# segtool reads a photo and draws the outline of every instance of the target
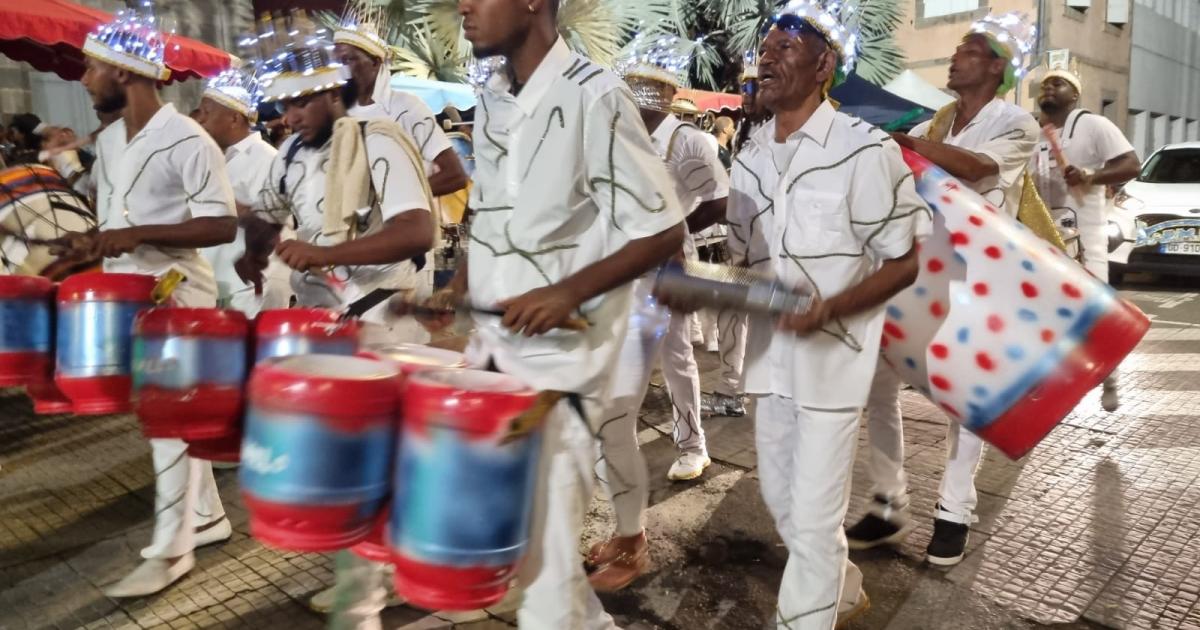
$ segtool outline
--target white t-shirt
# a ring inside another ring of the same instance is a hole
[[[1059,129],[1059,139],[1064,155],[1071,165],[1095,171],[1101,169],[1111,160],[1134,151],[1133,147],[1116,125],[1104,117],[1077,108],[1069,114],[1063,128]],[[1072,194],[1045,136],[1040,134],[1037,149],[1032,158],[1032,172],[1037,182],[1039,192],[1046,203],[1057,215],[1065,211],[1075,216],[1077,224],[1104,227],[1105,185],[1093,185],[1083,190],[1082,202]]]
[[[469,289],[473,303],[489,309],[503,300],[556,283],[618,251],[631,240],[653,236],[682,223],[683,216],[661,158],[656,153],[627,86],[610,71],[569,50],[560,37],[516,97],[511,94],[507,70],[499,70],[481,91],[473,136],[476,164],[470,205],[475,213],[471,226],[469,252]],[[477,333],[472,349],[473,360],[494,360],[499,368],[538,389],[553,389],[597,397],[607,391],[628,322],[631,287],[630,283],[583,303],[579,313],[591,323],[587,332],[555,331],[531,338],[509,332],[496,316],[476,315]]]
[[[1015,217],[1019,207],[1023,175],[1040,133],[1037,122],[1032,115],[1014,104],[996,98],[990,102],[957,134],[949,133],[944,140],[945,144],[958,147],[987,156],[999,166],[999,174],[964,183],[1002,210]],[[910,135],[924,138],[931,125],[930,120],[915,126]]]
[[[364,119],[376,119],[385,118],[399,123],[413,139],[425,162],[427,174],[432,174],[432,165],[437,156],[453,147],[443,131],[438,125],[434,114],[420,98],[410,93],[389,88],[387,98],[381,102],[375,102],[369,105],[356,105],[347,111],[348,115]]]
[[[790,286],[804,289],[828,299],[852,287],[877,270],[884,261],[901,257],[932,230],[931,213],[915,189],[912,173],[902,159],[899,147],[888,135],[861,120],[838,112],[825,101],[801,128],[782,143],[775,142],[775,120],[767,121],[738,155],[734,166],[728,214],[730,225],[729,247],[735,259]],[[754,394],[772,394],[792,398],[798,405],[831,409],[864,406],[876,366],[884,318],[883,305],[860,314],[831,322],[821,330],[805,337],[777,331],[771,318],[751,318],[746,350],[746,392]]]
[[[672,179],[677,197],[685,214],[689,215],[704,202],[725,198],[729,196],[729,177],[720,159],[715,138],[694,126],[684,123],[673,115],[668,115],[651,134],[652,144],[660,156],[665,160],[668,172]],[[714,231],[710,228],[685,241],[685,252],[690,256],[696,253],[696,241]]]
[[[285,223],[289,216],[295,219],[297,239],[323,246],[336,244],[322,234],[324,223],[323,207],[325,199],[327,169],[332,140],[317,148],[300,145],[288,166],[287,156],[302,139],[294,134],[281,147],[271,165],[269,177],[255,205],[255,210],[273,217],[276,221]],[[329,273],[292,271],[292,287],[299,303],[306,306],[340,309],[377,288],[394,289],[414,289],[415,269],[410,261],[386,265],[338,267]],[[380,134],[368,134],[365,144],[372,170],[371,175],[384,222],[410,210],[430,211],[421,180],[423,174],[417,171],[405,150],[391,138]]]
[[[176,111],[172,104],[162,106],[141,131],[126,143],[126,125],[120,118],[101,133],[96,144],[98,153],[95,168],[99,195],[97,205],[102,229],[108,230],[132,226],[180,224],[196,217],[236,217],[234,195],[227,175],[225,160],[219,148],[198,123]],[[167,248],[143,245],[127,255],[103,261],[105,271],[161,275],[175,267],[188,278],[175,291],[176,302],[186,306],[210,306],[216,303],[217,289],[211,266],[197,249]]]

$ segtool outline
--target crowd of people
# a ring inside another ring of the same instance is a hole
[[[743,75],[741,120],[717,116],[706,129],[679,113],[674,97],[687,82],[686,54],[657,41],[610,69],[571,51],[556,29],[557,0],[460,0],[464,32],[478,58],[499,61],[479,90],[473,121],[474,172],[470,180],[443,130],[449,114],[435,115],[417,97],[389,87],[388,47],[353,5],[329,44],[283,45],[258,72],[235,68],[210,81],[190,117],[160,99],[157,87],[167,71],[160,55],[140,54],[102,29],[87,40],[84,84],[104,125],[85,139],[26,115],[15,117],[3,138],[7,164],[47,161],[94,201],[99,229],[60,238],[58,256],[103,259],[103,269],[161,276],[176,269],[188,278],[173,295],[178,306],[235,308],[250,313],[293,305],[345,310],[371,323],[381,341],[426,343],[448,320],[397,318],[387,307],[393,295],[443,308],[472,304],[503,310],[503,315],[476,314],[467,353],[472,364],[510,374],[535,388],[568,394],[546,417],[528,556],[521,567],[518,624],[530,630],[615,628],[595,592],[623,589],[648,570],[653,541],[646,538],[648,473],[638,445],[637,420],[653,371],[660,367],[670,396],[678,456],[665,474],[674,481],[696,479],[710,463],[702,420],[708,414],[743,416],[752,405],[762,494],[789,554],[779,591],[776,628],[828,630],[866,611],[869,589],[847,551],[901,542],[911,531],[897,373],[879,357],[885,305],[916,279],[919,242],[933,231],[933,213],[918,193],[901,147],[925,157],[1014,217],[1026,186],[1034,186],[1056,216],[1078,227],[1080,260],[1095,277],[1106,278],[1105,189],[1132,179],[1139,167],[1132,148],[1112,123],[1080,108],[1081,78],[1069,68],[1054,69],[1041,80],[1037,117],[1003,99],[1029,64],[1027,20],[989,15],[965,33],[951,60],[947,87],[957,100],[908,133],[886,133],[838,110],[827,94],[853,69],[858,39],[836,5],[797,0],[773,17]],[[143,597],[166,589],[194,566],[194,548],[227,540],[232,533],[208,462],[189,457],[181,440],[151,439],[157,493],[152,537],[135,569],[105,592],[112,597]],[[653,291],[655,269],[680,257],[758,270],[813,298],[810,308],[769,321],[732,310],[705,313]],[[928,561],[945,567],[962,561],[976,505],[974,477],[984,447],[979,437],[952,421]],[[389,604],[385,567],[342,551],[337,559],[335,583],[311,602],[337,628],[379,628],[379,612]],[[436,290],[426,269],[437,238],[437,199],[469,187],[469,246],[449,284]],[[845,524],[859,422],[865,408],[873,502],[860,521]],[[581,560],[577,548],[596,478],[613,502],[615,530]],[[702,398],[695,343],[720,354],[722,372],[716,393]],[[1115,374],[1104,385],[1105,408],[1119,404]],[[277,107],[278,118],[259,121],[263,103]]]

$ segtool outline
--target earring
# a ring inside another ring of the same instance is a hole
[[[531,2],[527,5],[528,11],[530,14],[534,14],[536,12]]]

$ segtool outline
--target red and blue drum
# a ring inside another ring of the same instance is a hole
[[[542,431],[513,434],[513,422],[534,404],[537,393],[512,377],[478,370],[428,370],[409,377],[403,397],[403,421],[388,542],[394,555],[396,591],[416,606],[434,610],[467,610],[484,608],[501,601],[527,546]]]
[[[465,368],[467,364],[465,357],[462,353],[415,344],[399,344],[397,345],[373,346],[364,351],[363,356],[391,363],[399,370],[399,387],[402,409],[403,391],[408,377],[423,370],[439,368]],[[379,520],[366,541],[354,546],[351,551],[364,558],[377,562],[390,562],[392,557],[391,550],[387,547],[386,538],[388,510],[384,510]]]
[[[78,415],[97,415],[132,411],[132,343],[133,321],[138,312],[152,306],[151,294],[157,282],[154,276],[135,274],[90,273],[71,276],[60,285],[58,293],[56,384],[72,402],[74,411]]]
[[[323,552],[346,548],[363,541],[373,528],[388,496],[395,443],[395,415],[397,411],[397,370],[388,364],[364,358],[317,354],[271,359],[257,366],[251,376],[241,459],[240,480],[253,536],[271,547],[304,552]]]
[[[257,317],[254,324],[255,336],[254,365],[271,358],[317,353],[349,356],[355,354],[359,346],[360,322],[355,320],[339,321],[337,313],[322,309],[297,308],[262,311]],[[188,452],[190,456],[205,460],[234,463],[239,461],[242,443],[242,423],[240,417],[232,430],[220,437],[205,439],[188,439]]]
[[[249,325],[245,315],[238,311],[209,308],[181,308],[163,307],[142,311],[134,321],[133,362],[133,397],[135,410],[147,438],[215,439],[237,434],[243,406],[243,387],[247,370],[247,344]]]
[[[917,190],[934,211],[935,230],[919,250],[920,272],[916,282],[889,302],[884,329],[884,357],[906,380],[959,422],[1010,457],[1021,457],[1044,437],[1134,348],[1150,326],[1144,314],[1061,252],[923,158],[906,150],[904,157],[916,175]]]
[[[43,373],[52,360],[53,344],[53,303],[54,285],[47,279],[35,276],[19,276],[1,275],[0,280],[0,387],[16,387],[25,385],[36,376]]]

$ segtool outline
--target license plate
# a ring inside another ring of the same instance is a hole
[[[1161,245],[1160,252],[1166,254],[1200,255],[1200,243],[1169,243]]]

